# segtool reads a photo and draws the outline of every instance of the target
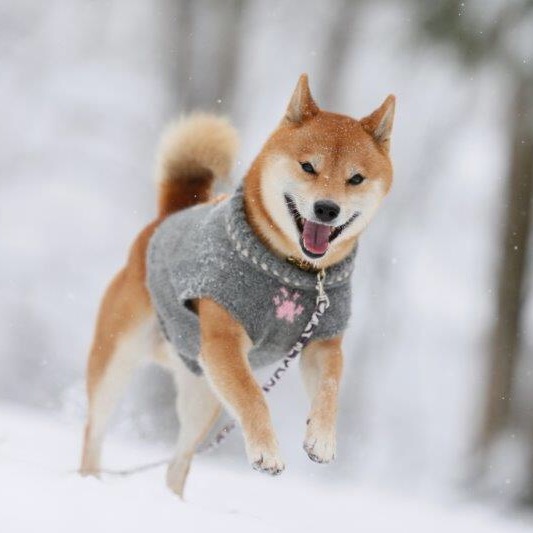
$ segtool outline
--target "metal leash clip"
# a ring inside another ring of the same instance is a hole
[[[325,291],[324,287],[326,275],[325,269],[321,269],[317,274],[317,278],[316,289],[318,293],[316,301],[317,305],[321,302],[325,302],[325,310],[330,306],[329,298]]]

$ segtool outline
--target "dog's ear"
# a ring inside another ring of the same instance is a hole
[[[381,105],[381,106],[368,116],[360,120],[360,122],[363,127],[374,139],[379,146],[388,152],[390,147],[390,137],[394,118],[395,104],[395,95],[389,95]]]
[[[299,79],[296,87],[292,96],[286,112],[285,118],[291,122],[300,123],[312,117],[318,113],[319,109],[314,101],[309,88],[307,74],[302,74]]]

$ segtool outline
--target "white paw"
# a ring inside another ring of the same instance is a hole
[[[190,466],[190,458],[179,460],[176,459],[170,463],[167,470],[166,479],[167,487],[173,492],[181,498],[183,498],[183,492]]]
[[[308,428],[306,437],[304,442],[303,447],[311,460],[318,463],[330,463],[335,459],[336,449],[336,439],[335,430],[318,430],[310,424]]]
[[[101,478],[100,477],[100,473],[99,470],[87,468],[80,468],[79,470],[79,474],[83,477],[93,477],[97,479]]]
[[[248,456],[252,466],[255,470],[274,476],[281,474],[284,470],[285,466],[277,451],[277,447],[272,447],[275,449],[269,449],[270,447],[263,447],[255,446],[248,450]]]

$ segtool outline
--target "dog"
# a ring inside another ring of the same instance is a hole
[[[107,420],[137,365],[149,359],[171,371],[177,388],[176,410],[181,425],[175,453],[166,473],[167,486],[181,498],[191,461],[199,443],[204,439],[224,406],[235,418],[243,432],[248,459],[256,470],[278,475],[284,468],[265,397],[253,374],[253,368],[281,359],[301,332],[314,306],[316,271],[325,274],[325,287],[331,303],[316,333],[301,354],[300,364],[304,383],[311,401],[303,447],[314,462],[327,463],[335,458],[337,399],[343,363],[341,343],[349,319],[350,275],[358,239],[391,188],[393,171],[389,151],[396,97],[389,95],[378,109],[360,120],[321,110],[313,100],[306,75],[300,77],[283,119],[264,145],[245,176],[242,185],[231,197],[212,197],[213,183],[230,173],[238,147],[238,134],[224,118],[206,114],[193,114],[170,126],[162,140],[158,164],[159,204],[158,217],[141,231],[131,247],[126,266],[114,277],[102,300],[87,369],[88,412],[80,473],[97,475],[100,469],[100,454]]]

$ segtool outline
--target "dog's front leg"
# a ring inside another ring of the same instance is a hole
[[[336,446],[336,422],[338,389],[342,371],[341,336],[332,339],[315,341],[306,348],[302,354],[300,365],[305,386],[311,399],[311,409],[307,425],[307,430],[304,445],[304,449],[312,460],[319,463],[329,463],[335,458]]]
[[[239,422],[243,430],[248,458],[255,469],[274,475],[282,473],[284,466],[279,456],[277,440],[273,429],[270,414],[261,388],[255,380],[247,358],[247,350],[251,344],[244,328],[222,307],[210,299],[201,299],[198,306],[200,322],[201,342],[201,362],[203,369],[215,392]]]

